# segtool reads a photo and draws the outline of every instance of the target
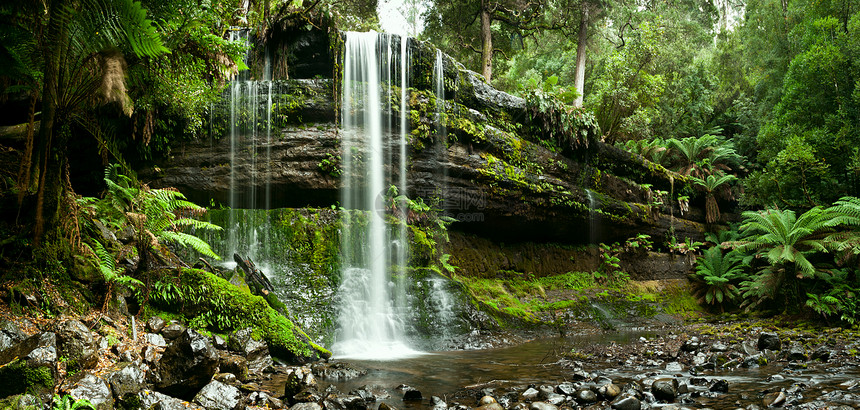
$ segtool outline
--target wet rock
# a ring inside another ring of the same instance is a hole
[[[77,377],[73,382],[69,383],[72,387],[65,391],[72,397],[77,400],[82,399],[88,399],[96,408],[96,410],[106,410],[114,408],[114,399],[108,382],[92,373],[86,372]]]
[[[537,398],[540,394],[540,391],[532,387],[529,387],[529,388],[522,392],[520,396],[522,399],[527,400],[533,400]]]
[[[281,409],[284,405],[283,401],[273,397],[267,393],[262,391],[258,392],[253,392],[249,395],[247,404],[260,407],[268,408]]]
[[[288,408],[291,410],[323,410],[323,408],[320,404],[316,403],[298,403]],[[328,408],[330,407],[325,407]],[[334,407],[337,408],[339,407]]]
[[[559,384],[556,388],[556,392],[567,396],[573,396],[576,391],[576,387],[573,383],[567,382],[566,382]]]
[[[57,379],[57,349],[56,334],[49,332],[44,332],[30,337],[16,344],[0,353],[0,398],[18,394],[29,393],[36,394],[44,402],[48,402],[52,399],[54,384]]]
[[[669,372],[674,373],[678,373],[683,371],[683,367],[680,363],[676,362],[671,362],[666,364],[666,371]]]
[[[30,394],[21,394],[19,395],[11,396],[0,400],[0,408],[11,410],[32,410],[41,408],[42,403],[40,401],[38,397]]]
[[[787,360],[792,361],[806,361],[808,358],[802,346],[798,345],[792,345],[788,351],[787,356]]]
[[[651,392],[657,400],[670,402],[674,401],[678,394],[679,384],[676,378],[665,378],[663,379],[659,379],[654,381],[651,387]]]
[[[766,407],[776,407],[780,406],[784,404],[786,400],[786,396],[784,392],[780,391],[766,394],[763,399],[763,405]]]
[[[4,320],[0,322],[0,353],[10,348],[16,344],[26,339],[27,336],[14,321]]]
[[[298,393],[292,396],[291,403],[306,402],[322,402],[322,397],[316,389],[311,387],[309,387],[304,389]]]
[[[144,362],[150,365],[154,365],[161,357],[161,353],[157,347],[153,346],[145,346],[142,350],[141,355]]]
[[[213,338],[213,346],[219,350],[223,350],[227,349],[227,341],[222,338],[222,337],[218,335],[214,335]]]
[[[249,372],[256,373],[261,373],[272,366],[273,361],[270,355],[268,346],[265,341],[255,340],[252,336],[253,328],[247,328],[238,331],[231,335],[228,342],[228,348],[234,351],[240,352],[247,359]]]
[[[330,394],[323,400],[323,406],[326,410],[330,409],[337,410],[363,410],[367,409],[367,406],[363,399],[357,396],[350,395]]]
[[[502,410],[505,408],[504,407],[493,399],[493,401],[491,402],[480,405],[476,410]]]
[[[582,404],[580,405],[585,405],[597,402],[598,398],[595,392],[589,389],[578,389],[573,396],[577,403]]]
[[[213,380],[202,388],[194,398],[194,401],[200,404],[208,410],[238,410],[242,405],[242,394],[236,387],[230,386],[220,382]]]
[[[694,336],[689,339],[681,346],[681,350],[687,352],[692,352],[696,351],[701,347],[701,343],[698,337]]]
[[[779,337],[776,333],[770,333],[764,332],[759,335],[757,346],[758,350],[768,350],[777,351],[781,349],[781,341]]]
[[[169,340],[173,340],[177,338],[182,335],[185,330],[184,326],[176,322],[172,322],[164,327],[161,332],[165,339]]]
[[[173,396],[185,399],[189,399],[211,380],[218,368],[219,358],[217,352],[206,337],[191,329],[186,329],[165,351],[155,370],[156,378],[154,385],[160,391]]]
[[[616,397],[621,394],[621,388],[617,385],[613,383],[609,383],[602,386],[598,389],[598,393],[607,400],[612,400]]]
[[[558,408],[557,406],[546,402],[537,401],[539,402],[534,402],[530,404],[529,409],[530,410],[557,410]]]
[[[717,341],[711,345],[711,351],[714,352],[724,352],[728,351],[728,346],[724,343]]]
[[[741,366],[745,368],[755,368],[767,365],[768,361],[764,355],[760,354],[755,354],[757,355],[752,355],[745,358],[742,363]]]
[[[811,360],[818,360],[822,362],[827,362],[830,358],[831,354],[831,350],[825,346],[821,346],[816,348],[812,355]]]
[[[640,410],[642,406],[640,400],[633,396],[629,396],[625,395],[617,398],[611,404],[611,408],[618,410]]]
[[[284,395],[288,397],[291,397],[306,389],[317,389],[317,383],[311,370],[307,367],[297,367],[295,368],[291,368],[288,372]]]
[[[364,400],[369,403],[376,402],[390,397],[389,393],[377,387],[365,385],[348,393],[351,395],[356,395],[360,397]]]
[[[546,399],[550,394],[554,394],[554,388],[553,386],[545,385],[538,386],[539,396],[542,399]]]
[[[431,405],[433,410],[446,410],[448,407],[447,403],[438,396],[432,396],[430,400]],[[485,398],[482,398],[480,402],[481,405],[486,404],[483,402]],[[496,402],[494,398],[490,397],[494,402]],[[488,397],[490,396],[483,396]]]
[[[377,410],[397,410],[397,408],[392,406],[387,403],[383,402],[382,404],[381,402]]]
[[[244,357],[228,354],[226,355],[221,355],[219,367],[221,372],[230,373],[236,376],[240,380],[244,381],[248,380],[248,361]]]
[[[166,347],[167,343],[165,339],[162,335],[154,333],[147,333],[145,336],[145,341],[149,344],[158,347]]]
[[[319,377],[330,380],[347,381],[361,376],[367,373],[365,370],[359,370],[352,367],[346,363],[341,362],[337,362],[332,364],[322,363],[317,363],[312,366],[313,372],[315,374]]]
[[[146,326],[147,330],[152,333],[160,333],[168,323],[164,319],[159,316],[153,316],[147,321]]]
[[[709,391],[713,392],[722,393],[727,393],[729,389],[729,384],[727,380],[723,379],[715,381],[709,388]]]
[[[422,398],[422,393],[418,390],[410,386],[402,384],[396,388],[403,393],[403,401],[420,401]]]
[[[98,347],[89,328],[81,322],[77,320],[70,320],[59,323],[56,334],[59,355],[67,359],[67,368],[71,370],[87,369],[95,367],[98,361],[98,357],[97,353]]]
[[[140,367],[133,363],[121,363],[112,371],[106,374],[105,377],[109,384],[114,396],[117,400],[126,401],[130,397],[135,396],[143,387],[145,380],[145,376],[143,371]]]

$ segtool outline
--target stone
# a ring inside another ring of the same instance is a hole
[[[612,409],[621,410],[640,410],[642,406],[640,400],[633,396],[626,395],[617,397],[611,404]]]
[[[676,362],[671,362],[666,364],[666,371],[669,372],[674,373],[678,373],[683,371],[683,367],[680,363]]]
[[[221,336],[217,334],[213,336],[213,346],[219,350],[223,350],[227,349],[227,341],[222,338]]]
[[[419,401],[423,398],[422,394],[419,390],[407,385],[403,384],[399,386],[398,385],[397,389],[402,392],[403,396],[402,401]]]
[[[27,335],[23,332],[15,322],[8,320],[0,321],[0,353],[12,347],[16,344],[26,339]]]
[[[366,410],[367,406],[363,399],[357,396],[336,394],[332,393],[327,396],[323,401],[323,406],[325,409],[350,410]]]
[[[789,349],[787,355],[787,360],[792,361],[806,361],[808,358],[802,346],[798,345],[792,345]]]
[[[479,401],[479,405],[481,406],[494,403],[497,403],[497,400],[493,397],[488,395],[484,395]],[[437,398],[439,398],[436,396],[432,396]]]
[[[284,407],[283,401],[273,397],[267,393],[262,391],[258,392],[253,392],[249,395],[248,400],[248,404],[260,407],[269,408],[279,409]]]
[[[580,405],[585,405],[597,402],[598,398],[595,392],[589,389],[578,389],[573,396],[577,403],[582,404]]]
[[[0,353],[0,398],[18,394],[29,393],[37,395],[44,402],[50,402],[53,396],[54,385],[57,378],[57,363],[58,359],[56,334],[51,332],[44,332],[29,337]]]
[[[546,385],[542,385],[538,387],[539,393],[539,397],[542,399],[546,399],[549,395],[554,393],[554,387],[552,386]]]
[[[87,326],[78,320],[67,320],[59,324],[56,333],[58,352],[60,356],[67,359],[66,363],[69,370],[89,369],[95,367],[98,361],[98,347],[92,333]]]
[[[659,379],[654,381],[651,387],[651,392],[657,400],[669,402],[674,401],[678,394],[679,384],[676,378],[665,378],[663,379]]]
[[[166,347],[167,343],[165,339],[162,335],[154,333],[148,333],[144,336],[146,343],[158,347]]]
[[[273,361],[270,355],[268,346],[265,341],[255,340],[252,336],[253,328],[246,328],[238,331],[231,335],[227,344],[229,349],[240,353],[245,356],[248,362],[248,370],[252,373],[261,373],[273,365]]]
[[[490,403],[479,406],[476,410],[504,410],[504,407],[499,404],[500,403],[494,402]]]
[[[135,396],[143,387],[145,380],[145,376],[143,371],[140,367],[133,363],[120,363],[117,367],[110,372],[105,374],[106,381],[108,381],[114,396],[117,400],[126,401],[127,397]]]
[[[167,326],[167,322],[161,317],[156,315],[151,317],[146,323],[146,327],[149,332],[154,333],[159,333]]]
[[[171,340],[175,339],[181,335],[182,335],[186,328],[180,324],[176,322],[172,322],[164,327],[161,332],[165,339]]]
[[[217,370],[219,362],[219,358],[217,352],[206,337],[191,329],[186,329],[165,351],[155,370],[156,380],[154,384],[157,390],[175,397],[186,399],[191,399],[203,386],[207,385]]]
[[[96,410],[106,410],[113,409],[115,400],[108,382],[101,378],[89,372],[84,372],[71,383],[72,387],[66,391],[71,397],[77,400],[82,399],[88,399],[96,408]]]
[[[321,378],[329,380],[346,381],[359,377],[367,373],[365,370],[359,370],[352,367],[348,364],[343,362],[337,362],[332,364],[324,363],[317,363],[312,366],[313,373]]]
[[[725,343],[718,341],[714,343],[713,343],[711,347],[711,351],[714,352],[724,352],[728,351],[728,347]]]
[[[780,406],[784,404],[786,400],[786,396],[784,392],[780,391],[778,392],[774,392],[766,394],[763,399],[763,405],[766,407],[776,407]]]
[[[533,400],[537,398],[540,394],[540,391],[530,386],[527,390],[523,391],[520,395],[521,398],[525,400]]]
[[[811,357],[812,360],[818,360],[822,362],[827,362],[830,358],[831,354],[831,350],[825,346],[821,346],[816,348]]]
[[[239,410],[242,406],[242,393],[235,387],[227,385],[218,381],[213,380],[201,389],[194,398],[194,402],[198,403],[208,410]]]
[[[431,396],[430,402],[433,410],[446,410],[448,407],[447,403],[439,397],[437,396]],[[483,401],[484,398],[481,399],[481,404],[484,404]],[[493,399],[493,403],[496,400],[491,397],[489,397]],[[489,396],[485,396],[483,397],[487,397]]]
[[[388,404],[388,403],[383,402],[378,406],[377,410],[397,410],[397,408]]]
[[[567,396],[572,396],[576,391],[576,387],[573,383],[569,382],[565,382],[560,384],[556,387],[556,392]]]
[[[530,410],[557,410],[558,408],[557,406],[546,402],[538,401],[539,402],[534,402],[530,404],[529,409]]]
[[[229,354],[227,355],[221,355],[219,368],[221,372],[230,373],[236,376],[237,379],[244,381],[248,380],[249,373],[248,370],[248,361],[243,357]]]
[[[285,386],[284,396],[291,397],[308,388],[316,389],[317,383],[310,368],[304,367],[297,367],[288,370],[287,379]]]
[[[766,365],[768,362],[767,358],[761,354],[755,354],[757,355],[752,355],[745,358],[742,363],[741,366],[745,368],[755,368]]]
[[[150,345],[143,347],[141,354],[143,361],[148,364],[153,365],[159,361],[161,357],[161,353],[157,347]]]
[[[307,403],[298,403],[294,405],[289,408],[291,410],[323,410],[323,408],[320,404],[316,403],[312,403],[305,402]]]
[[[598,389],[598,393],[604,398],[608,400],[612,400],[620,394],[621,394],[621,388],[617,385],[613,383],[609,383],[602,386]]]
[[[698,337],[694,336],[689,339],[681,346],[681,350],[687,352],[693,352],[699,349],[701,345],[701,344]]]
[[[724,379],[719,379],[721,380],[717,380],[709,387],[709,391],[713,392],[722,393],[727,393],[729,390],[729,385],[728,381]]]
[[[777,351],[781,349],[781,341],[778,335],[775,333],[762,332],[759,336],[758,340],[757,345],[758,350],[768,350]]]

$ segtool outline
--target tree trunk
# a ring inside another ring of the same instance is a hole
[[[66,132],[57,133],[60,80],[60,65],[61,57],[67,51],[65,41],[66,29],[65,25],[57,22],[55,16],[61,0],[53,0],[49,7],[50,19],[48,25],[47,38],[52,41],[49,52],[45,54],[45,61],[42,111],[39,136],[36,146],[35,158],[37,162],[38,182],[34,232],[33,230],[34,246],[39,247],[46,233],[56,228],[63,187],[62,182],[62,172],[66,157],[65,148]]]
[[[482,0],[481,5],[481,32],[482,50],[481,57],[482,75],[488,83],[491,81],[492,75],[492,63],[493,51],[491,25],[491,17],[488,2],[488,0]]]
[[[574,107],[582,107],[584,98],[584,75],[586,59],[586,52],[587,30],[589,16],[587,3],[584,0],[581,7],[582,17],[579,28],[577,48],[575,74],[575,88],[578,94],[574,103]]]

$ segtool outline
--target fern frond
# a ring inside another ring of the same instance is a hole
[[[176,244],[182,247],[194,249],[197,252],[205,256],[220,260],[220,258],[205,241],[195,236],[181,232],[166,231],[163,232],[161,237],[165,240]]]
[[[221,226],[213,224],[209,222],[199,220],[191,218],[181,218],[174,221],[173,222],[175,226],[182,227],[190,227],[196,230],[206,230],[219,231],[223,229]]]

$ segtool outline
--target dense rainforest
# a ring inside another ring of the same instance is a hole
[[[480,160],[462,167],[492,181],[487,189],[517,216],[539,213],[531,199],[545,195],[555,208],[539,217],[546,228],[561,208],[581,219],[558,216],[558,228],[544,238],[530,230],[518,245],[507,225],[477,224],[444,215],[444,199],[394,186],[378,199],[388,218],[410,242],[409,254],[390,266],[421,278],[440,276],[454,282],[477,322],[516,328],[545,327],[562,335],[570,314],[603,290],[633,302],[681,302],[683,316],[783,317],[855,328],[860,320],[860,46],[860,0],[691,0],[669,1],[581,0],[224,0],[27,0],[0,4],[0,314],[42,320],[78,315],[91,328],[116,341],[118,329],[145,320],[153,334],[166,327],[153,317],[176,321],[216,339],[243,340],[241,350],[262,339],[274,357],[299,364],[329,358],[330,333],[337,327],[329,312],[318,329],[302,320],[246,255],[236,255],[235,275],[219,267],[236,218],[232,200],[157,184],[164,166],[188,155],[186,150],[210,148],[230,132],[224,117],[263,129],[261,117],[274,116],[294,132],[320,131],[314,138],[326,151],[312,159],[316,186],[279,194],[307,209],[275,211],[241,220],[281,224],[271,238],[310,272],[291,286],[336,288],[342,274],[338,246],[355,234],[341,220],[346,198],[330,194],[346,183],[344,163],[365,158],[329,146],[328,122],[294,114],[313,104],[336,127],[346,118],[338,94],[344,68],[345,32],[396,28],[415,39],[409,46],[416,66],[434,67],[428,47],[438,47],[439,91],[432,93],[430,67],[420,81],[393,80],[388,104],[412,131],[414,152],[439,143],[426,135],[444,132],[452,136],[444,162]],[[231,82],[242,78],[282,80],[291,94],[258,117],[224,113]],[[659,253],[678,260],[685,280],[673,294],[656,297],[625,270],[625,259],[646,259]],[[29,374],[26,388],[46,403],[63,404],[53,384],[20,369],[18,355],[0,343],[0,384]],[[189,401],[205,383],[180,389],[167,380],[175,369],[151,362],[160,390]],[[489,267],[480,252],[520,252],[534,257],[515,268]],[[567,228],[596,215],[613,230],[597,238]],[[294,67],[322,59],[332,66],[295,79]],[[582,299],[551,300],[550,292],[586,290]],[[594,259],[578,272],[559,267],[584,255]],[[593,182],[556,181],[581,170]],[[293,54],[272,44],[299,45],[314,52]],[[228,167],[209,157],[199,172]],[[668,219],[649,235],[636,227]],[[282,52],[286,63],[270,68],[270,56]],[[399,26],[387,21],[382,9],[395,10]],[[63,373],[93,366],[64,362]],[[476,96],[474,104],[454,95],[465,89]],[[0,386],[0,398],[24,392]],[[596,192],[608,177],[619,187]],[[309,383],[299,371],[287,383]],[[489,93],[503,103],[481,105]],[[308,299],[338,299],[322,292]],[[695,223],[675,226],[683,217]]]

